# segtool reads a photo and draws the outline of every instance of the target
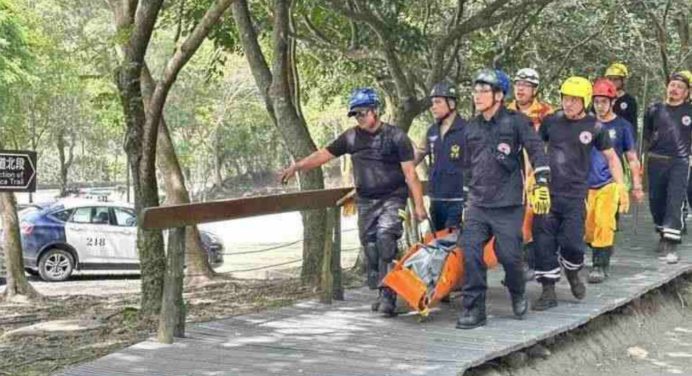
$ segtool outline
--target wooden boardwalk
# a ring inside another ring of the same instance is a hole
[[[417,315],[403,314],[391,320],[369,311],[369,303],[374,297],[373,292],[363,289],[347,291],[345,300],[329,306],[312,301],[301,302],[293,306],[211,322],[189,325],[186,339],[177,339],[174,345],[162,345],[151,340],[140,343],[92,362],[63,371],[61,375],[315,375],[323,376],[340,375],[398,375],[458,375],[467,369],[492,359],[532,345],[542,340],[573,329],[604,313],[623,305],[685,273],[692,272],[692,244],[680,245],[681,263],[671,266],[657,261],[653,251],[656,240],[649,218],[642,220],[639,233],[634,235],[629,215],[623,222],[623,231],[618,233],[618,248],[613,260],[612,278],[602,285],[587,285],[587,298],[580,302],[573,299],[564,278],[558,286],[559,307],[545,312],[529,312],[525,320],[513,319],[507,291],[499,284],[503,274],[498,270],[489,272],[488,326],[470,330],[456,330],[454,326],[460,302],[454,298],[451,304],[442,304],[425,322],[419,322]],[[539,286],[532,282],[527,285],[529,298],[534,299],[539,295]]]

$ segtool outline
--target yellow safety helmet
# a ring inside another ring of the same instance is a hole
[[[622,78],[628,77],[628,70],[627,66],[621,63],[612,63],[607,69],[605,73],[606,78],[607,77],[624,77]]]
[[[592,91],[593,93],[592,85],[589,80],[583,77],[576,76],[572,76],[565,80],[561,86],[560,91],[561,94],[570,96],[579,97],[583,99],[584,107],[586,109],[590,106],[592,98]]]
[[[692,72],[689,70],[684,70],[676,73],[686,78],[688,82],[688,86],[692,85]]]

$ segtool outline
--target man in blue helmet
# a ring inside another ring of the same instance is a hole
[[[425,147],[417,150],[415,162],[417,166],[427,155],[429,162],[429,170],[428,193],[430,200],[430,211],[433,229],[437,231],[447,228],[458,228],[460,224],[463,206],[463,178],[460,155],[461,139],[466,122],[457,112],[457,92],[454,86],[446,82],[441,82],[433,86],[430,94],[431,104],[430,110],[435,120],[428,129],[424,146]]]
[[[495,71],[498,78],[498,82],[501,90],[504,96],[505,100],[509,99],[510,92],[511,86],[511,82],[510,78],[504,71],[497,69]]]
[[[513,312],[519,319],[524,316],[528,308],[525,292],[525,281],[521,263],[522,225],[524,214],[524,189],[521,166],[522,150],[527,150],[535,172],[537,184],[532,199],[535,213],[540,216],[550,208],[547,187],[550,171],[542,143],[527,116],[504,107],[504,92],[509,90],[494,70],[483,69],[473,79],[473,99],[478,115],[467,123],[461,147],[464,173],[464,183],[468,188],[467,208],[464,215],[464,230],[460,238],[460,244],[464,254],[465,279],[462,292],[463,308],[456,325],[459,329],[469,329],[484,325],[486,321],[485,304],[487,285],[487,268],[483,259],[483,247],[494,235],[496,256],[505,269],[505,283],[510,293]]]
[[[396,126],[384,123],[380,120],[379,113],[380,100],[372,88],[359,88],[352,93],[349,103],[348,117],[356,117],[357,125],[347,130],[325,148],[318,150],[307,157],[292,164],[281,173],[281,179],[284,183],[298,172],[316,168],[339,156],[350,154],[352,158],[358,215],[359,236],[365,251],[369,287],[380,291],[378,299],[372,306],[373,311],[380,311],[388,316],[394,316],[396,312],[396,295],[394,291],[381,285],[382,280],[390,269],[397,250],[397,242],[403,232],[402,219],[399,212],[405,208],[409,192],[413,198],[416,219],[423,221],[427,216],[423,200],[422,187],[415,171],[413,144],[404,131]]]

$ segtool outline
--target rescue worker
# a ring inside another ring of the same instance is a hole
[[[368,284],[371,289],[380,289],[379,297],[372,307],[373,311],[379,310],[387,316],[394,316],[396,312],[396,294],[389,288],[382,286],[382,280],[391,267],[397,251],[397,242],[403,232],[402,219],[399,213],[405,208],[409,192],[413,197],[415,216],[419,221],[427,218],[423,200],[422,187],[415,171],[413,145],[405,132],[396,126],[384,123],[380,119],[379,109],[381,100],[372,88],[358,88],[352,94],[349,101],[348,116],[356,118],[358,125],[347,130],[325,148],[318,150],[307,157],[292,164],[281,173],[281,178],[284,182],[296,173],[316,168],[339,156],[350,153],[352,157],[358,216],[359,238],[365,250],[368,273]]]
[[[686,233],[687,227],[687,218],[689,214],[690,210],[690,205],[692,205],[692,155],[690,158],[690,168],[688,180],[687,193],[687,201],[686,201],[683,225],[683,233]],[[688,70],[685,70],[679,73],[688,78],[692,83],[692,72]],[[688,99],[692,104],[692,90],[690,90],[690,95]]]
[[[681,240],[682,220],[681,212],[687,189],[692,130],[692,105],[689,100],[690,90],[690,78],[681,72],[671,74],[667,87],[667,97],[665,102],[655,103],[646,110],[644,121],[644,140],[647,146],[647,158],[649,197],[649,203],[655,226],[660,235],[659,245],[657,249],[661,260],[671,264],[677,263],[679,259],[676,249]]]
[[[515,75],[513,79],[514,87],[514,95],[515,99],[506,106],[512,110],[519,111],[526,115],[531,119],[534,129],[538,132],[541,122],[545,117],[553,112],[553,108],[547,103],[543,102],[538,99],[538,87],[540,84],[540,77],[537,71],[532,68],[521,68]]]
[[[507,107],[512,110],[519,111],[526,115],[531,119],[534,129],[538,132],[542,121],[546,116],[553,113],[553,108],[548,104],[538,100],[538,87],[540,83],[540,77],[537,71],[532,68],[521,68],[516,74],[513,79],[515,100],[510,103]],[[525,263],[524,267],[525,279],[530,280],[534,279],[535,261],[535,252],[532,233],[533,213],[529,204],[527,203],[525,211],[524,220],[522,230],[523,234]],[[534,183],[533,172],[528,160],[528,156],[524,155],[525,171],[525,177],[527,194],[532,191]]]
[[[621,212],[626,212],[629,205],[629,198],[626,190],[619,190],[607,163],[601,153],[592,147],[591,165],[588,177],[589,186],[585,228],[585,240],[592,251],[592,261],[593,267],[588,277],[588,283],[602,283],[609,275],[610,261],[614,245],[616,224],[616,216],[619,207]],[[631,131],[631,124],[613,112],[613,102],[617,97],[617,90],[615,86],[610,80],[603,78],[596,81],[593,86],[593,105],[598,121],[610,139],[613,149],[621,161],[627,159],[633,185],[632,193],[636,202],[642,203],[643,195],[639,161],[637,157],[636,144]]]
[[[551,211],[546,215],[534,217],[534,237],[536,244],[536,279],[542,286],[542,293],[539,299],[534,302],[532,308],[541,311],[557,306],[555,284],[560,278],[562,265],[573,294],[577,299],[583,299],[586,293],[586,289],[578,274],[583,265],[585,249],[584,238],[585,211],[584,204],[587,195],[588,185],[587,180],[591,162],[591,151],[594,147],[604,155],[614,179],[617,184],[620,197],[627,194],[623,181],[623,175],[619,159],[612,147],[608,135],[597,122],[595,118],[585,113],[592,99],[592,85],[586,78],[574,76],[564,81],[560,88],[562,111],[545,118],[539,133],[547,145],[548,156],[551,173],[550,190]]]
[[[606,69],[605,76],[615,84],[617,90],[618,96],[613,105],[613,109],[615,114],[626,120],[631,124],[633,134],[636,141],[638,138],[638,133],[637,112],[638,108],[636,99],[625,91],[625,81],[629,74],[627,66],[622,63],[613,63]]]
[[[546,211],[549,206],[547,188],[550,173],[543,145],[532,126],[529,118],[522,114],[505,108],[503,104],[504,96],[503,92],[508,90],[508,82],[503,82],[494,70],[484,69],[475,76],[473,82],[473,98],[475,107],[479,114],[469,122],[463,135],[462,150],[464,181],[468,188],[468,200],[464,215],[464,229],[460,237],[460,245],[463,250],[465,273],[462,297],[463,308],[456,325],[459,329],[469,329],[486,324],[485,304],[487,285],[487,268],[483,260],[483,247],[494,235],[496,256],[505,271],[505,283],[510,293],[513,312],[519,318],[525,316],[528,306],[525,296],[525,281],[521,266],[521,224],[523,217],[524,191],[521,167],[522,149],[527,149],[534,166],[540,200],[534,200],[538,213]]]
[[[424,147],[416,150],[415,164],[420,163],[427,155],[429,162],[428,194],[430,201],[430,209],[433,231],[437,231],[447,228],[458,228],[460,224],[463,206],[463,176],[461,166],[461,137],[467,122],[457,113],[457,92],[454,86],[446,82],[441,82],[433,86],[430,95],[431,105],[430,110],[435,120],[427,130]]]

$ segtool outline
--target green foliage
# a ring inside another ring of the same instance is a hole
[[[130,31],[116,34],[111,11],[104,2],[5,0],[0,0],[0,127],[6,147],[36,148],[39,153],[39,171],[41,183],[56,183],[59,169],[55,139],[61,136],[76,153],[69,177],[70,181],[124,181],[126,156],[122,150],[124,126],[122,108],[114,80],[118,59],[116,47]],[[642,100],[644,76],[649,78],[649,102],[662,94],[665,81],[660,45],[653,18],[663,23],[667,70],[690,68],[690,40],[684,38],[681,26],[690,27],[690,1],[657,1],[573,0],[553,2],[542,9],[517,8],[498,24],[471,32],[447,46],[445,60],[456,54],[444,78],[456,83],[461,93],[460,107],[465,116],[471,116],[470,78],[477,69],[494,65],[510,73],[527,66],[537,68],[543,77],[542,96],[554,104],[558,102],[557,88],[562,80],[573,73],[596,79],[612,61],[624,61],[631,69],[628,89]],[[385,49],[394,54],[418,99],[426,97],[429,71],[443,62],[432,60],[434,46],[453,27],[459,2],[451,0],[406,1],[402,0],[354,1],[385,25],[380,36],[365,21],[349,19],[324,0],[298,0],[293,2],[293,34],[297,39],[297,64],[303,113],[316,146],[324,146],[339,133],[355,123],[344,115],[348,96],[354,87],[374,86],[392,107],[403,103],[384,55]],[[218,184],[230,186],[239,181],[269,184],[267,178],[290,160],[260,96],[239,43],[239,36],[229,10],[181,73],[171,91],[165,114],[178,155],[193,193]],[[154,77],[159,77],[170,55],[198,23],[214,0],[173,0],[162,10],[146,59]],[[273,19],[271,0],[249,1],[260,44],[270,60]],[[427,111],[415,118],[409,134],[417,141],[431,120]],[[465,2],[465,10],[456,21],[468,19],[490,2]],[[511,0],[510,8],[521,1]]]

